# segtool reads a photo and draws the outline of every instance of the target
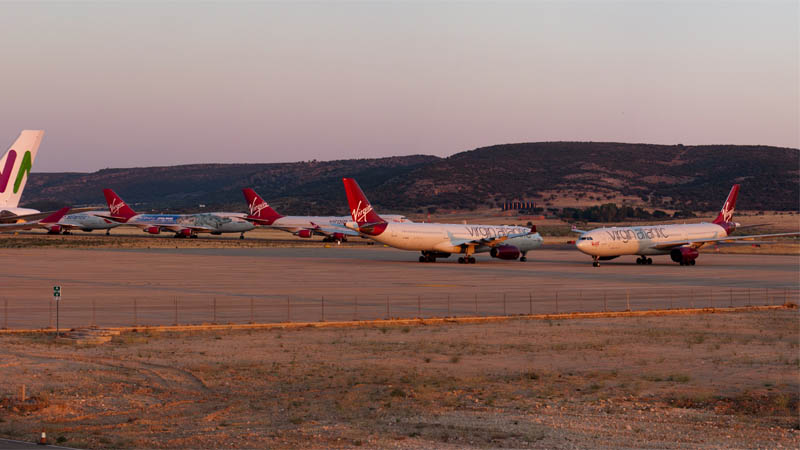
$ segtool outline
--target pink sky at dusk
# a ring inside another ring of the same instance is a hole
[[[580,2],[463,2],[119,3],[0,3],[0,52],[4,65],[0,96],[0,136],[4,150],[23,128],[47,131],[33,171],[92,171],[103,168],[217,162],[275,162],[427,154],[445,156],[482,146],[512,142],[561,141],[609,141],[672,144],[758,144],[800,148],[800,39],[798,2],[670,2],[584,1]]]

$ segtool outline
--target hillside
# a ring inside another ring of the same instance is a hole
[[[738,208],[752,210],[797,210],[800,203],[800,152],[796,149],[759,146],[670,146],[644,144],[545,142],[499,145],[462,152],[447,158],[420,155],[390,158],[271,164],[202,164],[181,166],[102,170],[94,173],[32,173],[23,199],[29,205],[49,201],[72,204],[103,203],[102,188],[112,187],[129,202],[139,204],[141,208],[193,208],[202,203],[209,208],[243,210],[240,188],[252,186],[281,211],[288,213],[343,213],[346,203],[341,183],[342,176],[355,177],[376,205],[386,209],[414,212],[429,207],[460,209],[497,206],[504,200],[529,199],[544,207],[559,203],[601,204],[623,198],[634,204],[667,209],[716,210],[734,182],[743,184]]]

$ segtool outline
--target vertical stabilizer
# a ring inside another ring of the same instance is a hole
[[[28,177],[43,137],[44,131],[40,130],[23,130],[15,142],[0,159],[0,207],[17,208]]]
[[[243,191],[244,196],[248,204],[249,214],[247,218],[259,224],[266,225],[271,225],[276,220],[284,216],[279,214],[273,209],[251,188],[244,188]]]
[[[385,221],[376,213],[358,184],[355,179],[349,178],[343,178],[343,179],[352,219],[360,226],[368,224],[384,223]]]
[[[121,219],[124,222],[137,215],[112,189],[104,189],[103,192],[107,202],[111,216]]]
[[[733,218],[733,214],[740,187],[740,184],[734,184],[724,204],[717,217],[712,223],[719,224],[731,223]]]

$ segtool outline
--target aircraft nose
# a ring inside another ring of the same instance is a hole
[[[580,251],[584,253],[587,253],[588,241],[584,240],[577,240],[575,244],[576,248]]]

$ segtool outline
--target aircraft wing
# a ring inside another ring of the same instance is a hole
[[[311,224],[315,226],[312,230],[316,233],[321,234],[325,236],[331,236],[337,233],[342,234],[346,236],[361,236],[358,232],[345,227],[327,226],[321,226],[311,222]]]
[[[651,247],[652,248],[663,250],[682,246],[691,245],[699,247],[706,243],[731,241],[761,238],[765,238],[791,236],[796,236],[800,235],[800,232],[794,232],[790,233],[782,233],[758,235],[736,236],[730,236],[721,238],[709,239],[695,239],[679,240],[659,243]]]
[[[480,238],[476,239],[457,238],[448,231],[448,237],[452,246],[486,246],[493,247],[498,245],[508,239],[526,236],[532,233],[534,231],[529,231],[529,232],[505,235],[501,236]]]
[[[27,221],[19,223],[12,223],[0,224],[0,231],[15,231],[32,229],[38,227],[42,227],[46,228],[53,225],[57,225],[60,220],[64,217],[70,209],[68,206],[50,214],[41,220]]]
[[[211,228],[202,226],[180,225],[174,225],[152,224],[136,224],[143,229],[153,226],[158,226],[160,229],[167,230],[177,233],[188,228],[194,232],[212,232],[216,230]]]
[[[0,224],[14,224],[19,221],[22,220],[26,222],[31,222],[36,223],[40,220],[49,216],[57,212],[58,211],[48,211],[39,213],[20,215],[0,215]],[[94,210],[97,208],[86,207],[81,208],[71,208],[69,213],[78,213]]]
[[[16,223],[12,223],[0,224],[0,232],[8,231],[12,231],[29,230],[35,228],[39,226],[39,221],[25,221],[27,222]]]
[[[583,234],[587,233],[587,231],[583,230],[581,230],[577,228],[573,225],[570,231],[574,233]]]

